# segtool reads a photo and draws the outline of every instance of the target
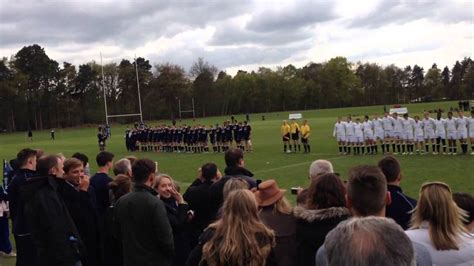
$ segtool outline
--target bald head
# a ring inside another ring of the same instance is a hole
[[[332,162],[330,162],[326,160],[315,160],[311,165],[309,169],[309,175],[310,179],[313,179],[320,175],[330,173],[334,173],[333,167],[331,163]]]

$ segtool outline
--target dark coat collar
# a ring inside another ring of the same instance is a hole
[[[334,207],[323,209],[307,209],[303,207],[299,206],[298,206],[294,208],[294,215],[296,218],[304,220],[308,222],[313,222],[317,220],[322,220],[329,219],[338,218],[346,216],[350,216],[350,211],[345,207]]]
[[[227,166],[224,171],[226,175],[233,176],[240,176],[238,175],[252,177],[255,175],[252,172],[245,168],[238,166]]]
[[[143,184],[135,184],[134,189],[134,191],[138,192],[142,192],[142,191],[151,193],[153,196],[157,196],[158,194],[155,190],[148,186]]]

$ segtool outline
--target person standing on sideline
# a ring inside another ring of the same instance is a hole
[[[471,146],[471,155],[474,155],[474,110],[472,110],[471,113],[471,118],[470,116],[467,120],[468,128],[468,132],[470,140]]]
[[[33,133],[31,129],[28,129],[28,133],[27,134],[29,141],[32,141],[33,139]]]
[[[132,167],[133,179],[135,183],[133,191],[121,197],[116,203],[114,208],[115,226],[117,230],[116,235],[122,244],[123,250],[123,266],[152,266],[159,265],[168,266],[172,265],[172,259],[174,255],[174,246],[172,230],[168,219],[166,210],[163,201],[157,197],[158,193],[151,187],[155,179],[156,166],[154,162],[148,159],[140,159],[135,162]]]
[[[302,134],[301,140],[303,144],[305,153],[311,153],[309,141],[310,133],[310,126],[308,125],[307,120],[304,120],[303,124],[301,127],[301,136]]]
[[[110,206],[109,193],[109,188],[108,184],[112,179],[108,174],[111,169],[112,169],[113,165],[113,160],[114,156],[112,153],[103,151],[99,153],[96,157],[96,161],[99,168],[96,174],[90,178],[90,185],[93,187],[95,192],[98,211],[100,216],[104,214],[106,209]]]
[[[287,122],[285,119],[281,127],[281,133],[282,139],[284,146],[284,153],[289,153],[291,152],[290,139],[290,127]],[[288,150],[287,148],[288,146]]]
[[[50,134],[51,138],[49,139],[54,140],[55,140],[55,130],[53,129],[51,129]]]

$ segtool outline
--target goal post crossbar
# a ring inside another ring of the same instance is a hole
[[[137,114],[125,114],[111,115],[107,115],[107,118],[114,117],[125,117],[136,116],[140,116],[143,114],[139,113],[135,113]]]

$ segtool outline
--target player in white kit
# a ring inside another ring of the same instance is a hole
[[[429,154],[429,145],[431,142],[432,148],[432,153],[435,154],[436,152],[436,146],[435,125],[435,120],[431,118],[429,113],[428,112],[424,112],[424,119],[422,120],[424,137],[425,143],[425,152]]]
[[[397,150],[395,153],[395,144],[391,144],[394,152],[392,152],[396,155],[401,152],[401,146],[403,143],[403,127],[402,120],[399,118],[397,113],[393,113],[392,118],[393,116],[393,135],[395,139]]]
[[[471,146],[471,155],[474,155],[474,110],[472,110],[471,113],[471,118],[470,116],[467,120],[468,126],[468,130]]]
[[[346,144],[347,154],[350,154],[351,152],[351,147],[354,146],[356,141],[355,136],[354,126],[355,124],[352,120],[351,116],[348,116],[345,124],[346,136]],[[354,148],[354,153],[355,151],[355,146]]]
[[[403,155],[409,154],[412,155],[414,150],[413,146],[414,136],[414,121],[413,119],[409,117],[408,113],[405,113],[402,120],[403,132],[404,146],[403,144],[402,149]],[[406,153],[405,150],[405,145],[406,147]]]
[[[394,143],[393,134],[393,118],[388,114],[390,113],[386,112],[385,111],[384,116],[382,119],[384,132],[384,138],[385,150],[388,154],[391,142],[392,144]],[[395,149],[392,150],[395,151]]]
[[[385,154],[384,132],[383,125],[383,120],[379,117],[376,114],[375,117],[372,121],[373,126],[374,130],[374,142],[375,154],[379,153],[378,152],[378,147],[376,142],[379,141],[383,154]]]
[[[462,153],[462,154],[466,154],[468,149],[467,143],[468,133],[467,122],[468,124],[468,118],[464,116],[464,112],[460,111],[456,120],[457,124],[457,138],[459,139],[461,147]]]
[[[342,121],[341,117],[338,117],[338,119],[336,123],[335,124],[333,132],[333,137],[335,137],[337,141],[339,150],[339,155],[347,153],[346,152],[346,146],[345,148],[346,142],[346,133],[345,124],[347,124],[343,121]],[[344,153],[343,151],[344,148]]]
[[[424,134],[423,127],[423,123],[420,119],[418,115],[417,114],[414,118],[415,123],[414,124],[414,140],[416,147],[416,153],[422,155],[424,154],[423,149]]]
[[[457,153],[456,149],[457,131],[457,123],[456,118],[453,117],[453,113],[451,112],[452,111],[448,112],[448,117],[445,122],[447,135],[448,142],[448,146],[449,150],[448,151],[448,155],[456,155]]]
[[[442,146],[443,153],[445,156],[446,152],[446,136],[445,123],[445,119],[442,118],[442,113],[438,111],[437,115],[437,119],[434,121],[435,125],[435,133],[437,145],[437,150],[436,154],[440,154],[440,147]]]
[[[359,117],[358,119],[357,117],[356,122],[354,125],[355,141],[355,150],[354,154],[358,154],[357,155],[361,154],[361,148],[363,148],[364,139],[363,132],[363,127]]]
[[[365,146],[367,150],[367,154],[375,154],[374,141],[374,137],[373,124],[371,120],[370,121],[369,116],[366,115],[364,118],[364,122],[362,123],[363,127],[363,132],[364,136]],[[362,154],[364,154],[364,147],[362,147]]]

